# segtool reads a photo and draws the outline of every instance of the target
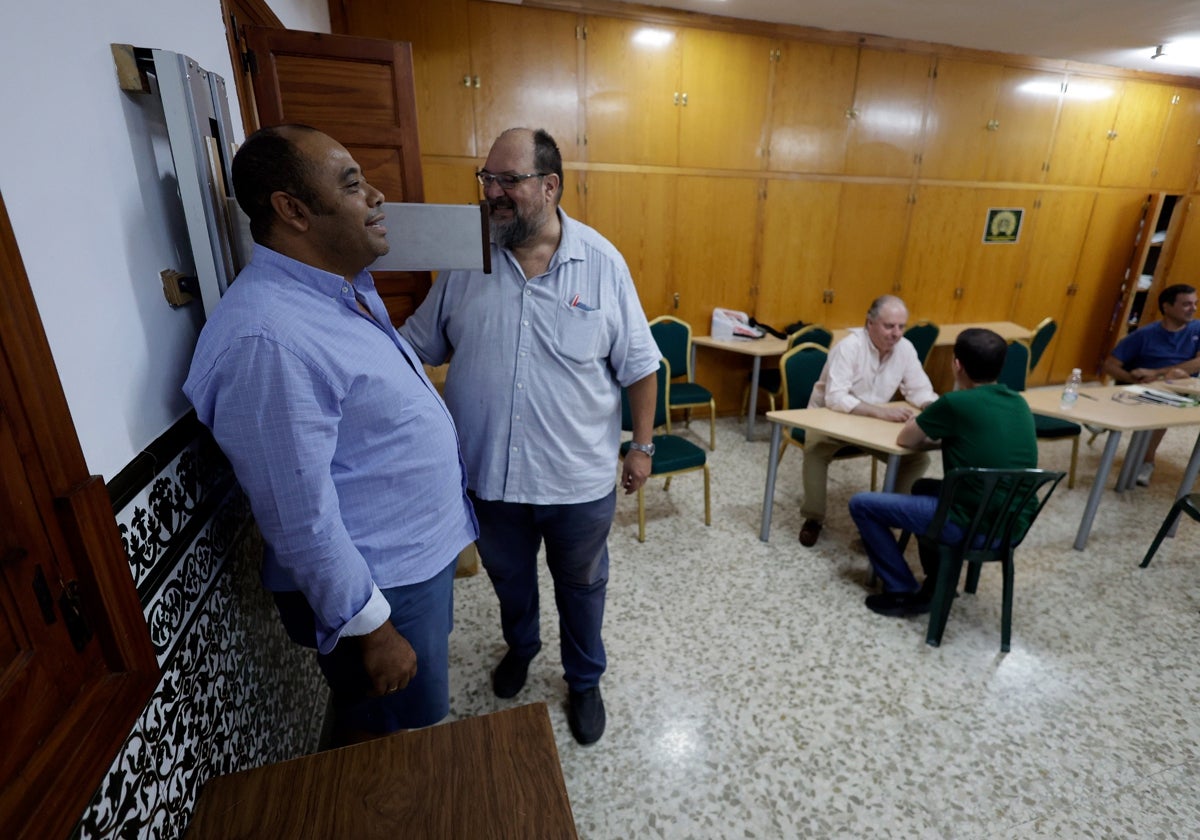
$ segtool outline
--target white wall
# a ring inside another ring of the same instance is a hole
[[[235,122],[238,108],[218,0],[46,0],[0,11],[0,99],[0,185],[90,470],[110,478],[189,409],[180,389],[203,316],[198,303],[173,311],[164,299],[158,272],[163,269],[193,270],[157,97],[127,95],[118,88],[109,44],[126,43],[183,53],[226,80]],[[275,0],[270,4],[287,27],[329,32],[329,18],[324,0]]]

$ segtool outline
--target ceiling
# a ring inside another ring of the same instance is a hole
[[[1200,77],[1200,55],[1193,53],[1193,64],[1176,63],[1170,45],[1186,37],[1200,41],[1200,0],[961,0],[637,0],[642,4],[700,13],[929,42],[992,51],[1113,66],[1150,72]],[[1166,56],[1152,61],[1151,56],[1158,44],[1167,44]]]

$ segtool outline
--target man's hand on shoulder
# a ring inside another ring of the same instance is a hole
[[[409,642],[402,636],[388,620],[375,630],[363,636],[352,637],[360,646],[364,668],[371,682],[370,696],[380,696],[404,689],[417,672],[417,657]]]

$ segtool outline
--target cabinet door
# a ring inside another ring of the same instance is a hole
[[[1174,89],[1168,86],[1135,81],[1126,81],[1100,179],[1102,186],[1149,186],[1153,179],[1153,173],[1164,134]]]
[[[682,45],[681,102],[680,108],[679,165],[684,167],[759,170],[764,166],[764,134],[771,65],[770,56],[774,44],[770,39],[706,30],[685,29],[681,31]]]
[[[1104,191],[1096,194],[1075,277],[1076,294],[1071,298],[1058,333],[1047,352],[1052,354],[1048,377],[1050,382],[1063,382],[1075,366],[1081,368],[1086,376],[1095,375],[1099,369],[1109,328],[1122,314],[1116,308],[1125,271],[1129,264],[1147,196],[1143,191]]]
[[[997,65],[947,59],[939,59],[927,114],[920,169],[921,178],[960,180],[979,180],[983,173],[990,143],[989,121],[993,118],[997,93],[1003,68]]]
[[[1200,90],[1177,87],[1172,98],[1163,141],[1153,176],[1152,183],[1156,190],[1185,192],[1195,188],[1195,172],[1200,154]]]
[[[1055,133],[1046,183],[1097,186],[1109,143],[1108,132],[1112,129],[1123,85],[1120,81],[1072,74],[1068,80]]]
[[[472,163],[439,163],[425,159],[422,163],[425,199],[428,204],[477,204],[481,197],[477,181],[475,177],[476,165]]]
[[[612,18],[590,17],[587,24],[586,57],[586,128],[588,161],[593,162],[658,165],[674,165],[677,161],[679,109],[674,102],[674,95],[680,88],[679,40],[675,29]]]
[[[994,116],[994,130],[990,131],[987,163],[983,175],[984,179],[994,181],[1039,183],[1044,179],[1065,76],[1060,73],[1048,73],[1018,68],[1004,68],[999,78]]]
[[[755,318],[778,328],[798,320],[826,323],[825,293],[829,290],[841,185],[835,182],[775,180],[768,183],[764,209],[763,240]]]
[[[1178,240],[1178,245],[1171,262],[1165,284],[1186,283],[1195,286],[1200,275],[1200,206],[1193,197],[1185,197],[1180,199],[1175,213],[1185,213]]]
[[[853,101],[858,49],[853,47],[823,45],[792,41],[784,46],[775,70],[773,86],[768,168],[777,171],[840,173],[844,167],[849,115]]]
[[[565,160],[581,160],[579,120],[579,54],[576,27],[583,22],[577,14],[474,1],[469,4],[472,70],[480,79],[480,88],[475,91],[475,123],[478,155],[485,156],[498,135],[510,127],[544,128],[555,138]]]
[[[966,323],[1001,320],[1010,313],[1030,248],[1029,218],[1038,194],[1031,190],[994,189],[975,191],[968,212],[973,225],[964,273],[956,292],[958,300],[953,322]],[[1025,211],[1017,241],[1010,243],[984,243],[983,238],[989,208],[1021,208]]]
[[[709,325],[712,307],[722,306],[748,312],[753,311],[751,293],[758,242],[757,230],[759,183],[758,179],[693,176],[677,176],[676,180],[676,203],[672,266],[681,291],[680,317],[694,324]]]
[[[830,284],[833,291],[833,299],[826,307],[826,324],[833,328],[861,325],[870,302],[880,295],[894,292],[899,285],[911,205],[909,201],[910,187],[906,185],[884,185],[847,182],[843,184],[837,209],[837,224]]]
[[[924,114],[929,87],[931,60],[929,56],[864,49],[860,50],[852,118],[848,133],[845,174],[893,177],[907,177],[914,171],[921,138]]]
[[[675,238],[675,185],[673,176],[663,174],[591,171],[587,173],[587,223],[611,241],[625,258],[638,291],[640,300],[648,318],[675,313],[674,295],[679,292],[681,303],[686,291],[689,300],[694,297],[689,289],[681,289],[681,281],[687,279],[672,272],[672,255]],[[701,322],[692,322],[697,335],[708,334],[708,317]]]
[[[975,217],[975,189],[923,185],[917,192],[902,268],[900,295],[905,297],[912,320],[930,320],[940,323],[954,323],[957,306],[955,291],[960,285],[969,254],[978,244],[983,220]]]
[[[348,34],[412,43],[419,139],[423,153],[429,155],[472,156],[476,155],[472,79],[468,31],[467,0],[446,0],[435,6],[421,0],[357,0],[342,4]]]

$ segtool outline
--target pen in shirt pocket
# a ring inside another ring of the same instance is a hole
[[[580,293],[575,293],[572,298],[570,305],[573,308],[577,308],[583,311],[594,311],[594,307],[592,307],[580,302]]]

